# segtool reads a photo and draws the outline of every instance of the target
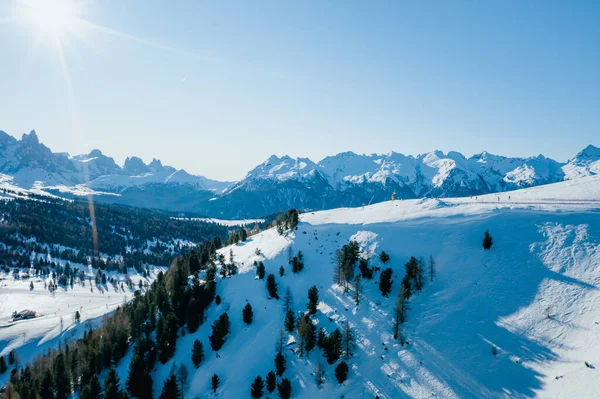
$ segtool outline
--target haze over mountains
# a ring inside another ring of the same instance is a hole
[[[65,153],[55,153],[39,141],[34,130],[19,140],[0,130],[0,172],[15,185],[24,188],[33,188],[65,196],[94,194],[97,200],[226,218],[258,217],[294,207],[309,210],[356,206],[388,200],[394,192],[396,198],[447,197],[476,195],[506,191],[584,177],[600,173],[600,149],[590,145],[577,154],[565,164],[540,155],[528,158],[511,158],[483,152],[468,158],[458,152],[444,153],[438,150],[416,156],[397,153],[363,155],[347,152],[327,157],[317,163],[307,158],[278,157],[274,155],[253,169],[239,182],[223,182],[190,174],[184,170],[164,165],[155,158],[148,165],[136,156],[128,157],[122,167],[111,158],[95,148],[88,154],[71,156]]]

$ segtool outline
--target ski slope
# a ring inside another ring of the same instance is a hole
[[[133,268],[129,270],[128,276],[135,285],[131,290],[126,283],[126,276],[117,273],[106,272],[108,279],[114,276],[120,284],[117,289],[111,284],[99,285],[93,284],[93,290],[88,280],[83,284],[79,283],[67,288],[61,286],[53,293],[44,288],[44,279],[37,277],[25,279],[15,279],[13,274],[0,273],[0,356],[6,356],[14,348],[22,366],[45,351],[67,340],[80,338],[85,330],[101,322],[102,317],[132,298],[140,280],[151,283],[161,270],[165,272],[165,268],[153,267],[150,271],[150,275],[146,278],[137,273]],[[12,312],[19,312],[25,309],[35,311],[37,317],[26,320],[12,321]],[[86,271],[86,279],[90,277],[93,279],[96,273],[95,269],[72,263],[72,265]],[[0,376],[0,386],[9,378],[9,372]],[[74,317],[76,310],[80,312],[80,321],[76,322]],[[30,290],[30,282],[34,283],[34,288]],[[124,288],[119,288],[122,281]],[[47,278],[48,284],[53,280]]]
[[[264,260],[267,273],[275,274],[281,297],[289,287],[294,295],[293,309],[304,312],[309,286],[317,285],[320,295],[319,311],[314,319],[329,332],[349,320],[357,337],[357,349],[349,361],[349,379],[340,386],[318,348],[307,357],[297,357],[294,343],[286,347],[287,369],[283,376],[292,380],[293,398],[387,398],[596,398],[600,385],[600,344],[597,339],[600,334],[600,178],[594,177],[512,192],[508,193],[471,198],[395,201],[359,208],[340,209],[303,214],[296,232],[285,237],[270,229],[242,243],[219,250],[227,257],[232,249],[240,274],[218,282],[217,291],[223,302],[208,309],[208,319],[195,334],[187,334],[178,340],[175,358],[152,373],[157,397],[173,364],[185,363],[192,372],[185,398],[210,397],[210,377],[216,373],[222,382],[217,396],[227,398],[248,398],[252,379],[274,369],[275,344],[284,319],[281,300],[268,299],[264,280],[255,279],[253,261]],[[334,251],[353,238],[359,242],[364,257],[369,257],[373,266],[381,266],[377,256],[383,249],[392,257],[387,266],[394,269],[394,281],[389,298],[383,298],[378,288],[379,272],[372,281],[364,280],[365,294],[359,306],[332,281]],[[393,340],[392,315],[406,261],[412,256],[431,256],[437,261],[437,278],[409,300],[408,320],[401,329],[410,344],[403,346]],[[225,310],[233,323],[226,343],[217,356],[209,347],[210,324]],[[206,357],[199,369],[194,369],[190,357],[194,339],[204,342]],[[287,261],[288,249],[304,253],[305,269],[293,275]],[[325,367],[325,384],[318,389],[313,372],[319,359]],[[254,309],[254,322],[248,327],[242,321],[242,309],[248,301]],[[483,251],[481,243],[484,230],[489,230],[496,242],[490,251]],[[127,358],[118,366],[122,381],[127,377]],[[279,266],[285,267],[286,275],[279,278]],[[498,355],[492,355],[492,346],[498,347]]]

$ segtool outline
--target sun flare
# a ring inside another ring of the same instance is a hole
[[[41,41],[49,41],[55,44],[66,39],[68,35],[77,33],[78,17],[81,7],[81,1],[73,0],[23,0],[19,3],[18,14],[18,19],[29,28],[36,32],[37,39]]]

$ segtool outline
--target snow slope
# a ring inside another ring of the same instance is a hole
[[[317,389],[312,373],[318,360],[327,365],[318,349],[302,359],[292,351],[294,344],[285,349],[288,368],[283,376],[292,380],[293,398],[387,398],[589,398],[596,397],[600,386],[600,345],[597,340],[600,328],[600,178],[596,176],[581,180],[516,191],[508,194],[456,199],[395,201],[360,208],[347,208],[303,214],[297,231],[284,238],[271,229],[252,237],[246,242],[219,250],[227,256],[232,249],[240,274],[218,282],[217,292],[224,302],[209,309],[207,322],[194,334],[188,334],[178,340],[175,358],[154,372],[154,385],[157,395],[173,364],[185,363],[193,372],[185,398],[210,397],[210,378],[215,372],[221,378],[220,398],[248,398],[251,380],[272,370],[276,339],[284,318],[281,301],[268,299],[264,280],[255,279],[253,261],[264,260],[267,273],[275,273],[281,297],[288,287],[294,295],[293,309],[304,311],[308,287],[316,284],[320,293],[319,311],[314,319],[330,332],[348,320],[356,332],[358,347],[349,362],[351,370],[348,381],[340,387],[335,380],[332,366],[326,366],[326,384]],[[379,272],[372,281],[365,281],[365,295],[359,307],[331,281],[334,251],[353,238],[359,242],[364,257],[369,257],[373,266],[381,266],[377,254],[383,249],[392,256],[388,266],[395,270],[391,297],[383,298],[378,289]],[[405,263],[410,256],[434,256],[438,269],[437,278],[409,300],[408,320],[401,328],[410,344],[403,347],[392,338],[392,314]],[[210,323],[226,310],[232,322],[231,332],[218,358],[209,345]],[[193,367],[189,356],[195,338],[205,343],[206,359],[197,371]],[[294,276],[288,264],[288,248],[304,253],[306,269]],[[255,317],[250,327],[242,323],[241,312],[247,301],[253,305]],[[491,251],[483,251],[481,241],[484,230],[490,230],[495,242]],[[126,361],[119,366],[122,380],[126,377]],[[286,275],[279,278],[278,267],[284,266]],[[498,355],[492,355],[492,344],[498,348]]]
[[[134,269],[130,269],[128,275],[134,284],[134,289],[129,289],[125,283],[123,289],[114,287],[110,284],[99,287],[95,285],[92,291],[88,281],[83,284],[75,284],[72,289],[60,287],[53,293],[44,288],[44,280],[38,277],[26,279],[15,279],[13,274],[0,273],[0,356],[6,356],[11,350],[15,349],[22,365],[29,362],[44,351],[66,340],[80,338],[86,329],[100,322],[102,317],[132,298],[138,283],[141,280],[151,283],[163,268],[153,267],[149,276],[145,278],[138,274]],[[32,319],[13,322],[11,316],[14,311],[20,311],[25,309],[34,310],[39,316]],[[86,278],[95,276],[97,270],[72,263],[71,265],[86,271]],[[126,276],[108,272],[108,279],[113,276],[120,282],[126,283]],[[79,323],[75,322],[74,313],[80,310],[81,318]],[[0,387],[9,376],[7,372],[0,377]],[[30,290],[30,282],[34,283],[34,288]],[[48,277],[47,282],[52,281]]]

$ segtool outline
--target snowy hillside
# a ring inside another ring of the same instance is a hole
[[[320,299],[314,321],[329,332],[349,321],[357,337],[357,351],[348,361],[351,370],[347,381],[340,386],[318,348],[307,357],[299,357],[294,343],[285,348],[288,368],[283,376],[292,380],[292,397],[301,398],[401,398],[542,397],[549,398],[596,398],[600,381],[595,365],[600,365],[600,347],[596,338],[600,332],[600,177],[591,177],[580,181],[560,183],[501,195],[442,200],[418,200],[387,202],[366,207],[339,209],[304,214],[296,232],[286,237],[271,229],[250,238],[247,242],[219,250],[228,257],[231,248],[240,274],[218,281],[217,292],[224,302],[209,309],[206,323],[196,332],[179,339],[174,359],[153,373],[156,394],[173,363],[185,363],[193,371],[186,398],[210,397],[210,376],[217,373],[221,380],[220,397],[235,398],[249,397],[250,384],[257,375],[265,376],[274,367],[275,343],[284,319],[281,300],[268,299],[264,280],[256,279],[254,261],[264,261],[267,274],[275,273],[280,296],[289,288],[293,294],[293,310],[305,312],[308,287],[317,285]],[[383,267],[377,256],[383,249],[392,257],[387,266],[394,268],[392,293],[385,299],[378,290],[379,273],[365,282],[365,294],[359,306],[355,306],[351,291],[345,295],[332,281],[334,251],[354,239],[373,266]],[[409,300],[408,320],[400,327],[409,344],[403,347],[393,337],[393,310],[408,257],[432,256],[437,264],[437,277]],[[226,310],[233,324],[226,343],[216,356],[209,346],[210,323]],[[204,342],[207,357],[198,370],[194,370],[189,356],[194,339]],[[302,250],[306,268],[294,275],[288,264],[288,249],[294,254]],[[318,361],[325,365],[325,384],[318,389],[313,375]],[[254,322],[247,327],[242,321],[242,308],[249,302],[254,310]],[[482,250],[481,240],[486,229],[493,235],[494,245],[490,251]],[[122,379],[126,378],[126,364],[119,366]],[[279,277],[279,266],[285,267],[285,276]],[[289,342],[299,339],[294,333]]]
[[[151,268],[151,274],[147,277],[142,276],[132,269],[125,275],[114,273],[107,273],[108,279],[114,277],[118,283],[115,287],[111,283],[98,285],[90,283],[87,279],[94,279],[98,270],[73,263],[73,266],[85,270],[85,281],[68,288],[60,286],[53,292],[47,286],[52,282],[52,278],[26,277],[20,272],[16,279],[13,271],[9,274],[0,272],[0,356],[7,356],[10,351],[15,350],[22,364],[32,361],[35,357],[67,340],[80,338],[85,330],[97,325],[102,321],[102,316],[111,312],[133,297],[140,281],[150,283],[155,279],[157,274],[167,268]],[[36,313],[36,318],[14,321],[11,314],[28,309]],[[8,373],[0,376],[0,386],[9,378]],[[130,289],[127,285],[127,277],[134,284]],[[80,311],[80,321],[75,320],[76,311]]]

